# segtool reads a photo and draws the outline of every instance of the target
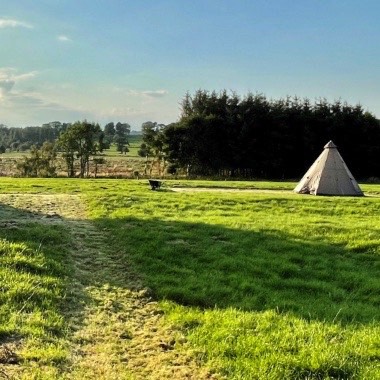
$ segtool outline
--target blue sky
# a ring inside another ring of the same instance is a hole
[[[194,93],[197,89],[214,90],[232,90],[243,96],[249,92],[265,94],[269,99],[295,95],[313,100],[322,96],[331,101],[341,99],[353,104],[359,103],[380,118],[380,71],[379,67],[380,2],[376,0],[169,0],[0,0],[0,122],[11,127],[34,125],[56,120],[67,122],[85,119],[103,124],[112,121],[128,122],[135,129],[139,129],[142,122],[150,120],[165,123],[177,121],[180,110],[180,102],[186,92]]]

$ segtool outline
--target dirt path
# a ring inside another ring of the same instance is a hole
[[[206,192],[219,193],[217,192],[226,193],[252,193],[256,194],[258,193],[267,194],[293,194],[292,190],[258,189],[250,189],[238,188],[216,187],[173,187],[169,189],[174,192],[189,193],[195,193]]]
[[[200,368],[187,351],[185,337],[163,322],[163,314],[156,302],[150,298],[149,293],[142,285],[137,276],[129,270],[124,256],[117,252],[112,252],[107,244],[107,231],[101,232],[86,218],[86,212],[79,196],[63,194],[54,195],[42,194],[35,195],[13,194],[0,194],[0,202],[28,212],[31,218],[35,217],[42,223],[64,223],[69,230],[73,241],[71,249],[74,269],[68,295],[68,308],[65,314],[69,324],[68,344],[71,348],[71,367],[66,369],[61,379],[161,379],[216,379],[217,377]]]

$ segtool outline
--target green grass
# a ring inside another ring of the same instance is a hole
[[[130,145],[128,146],[129,150],[128,155],[131,157],[139,157],[138,152],[143,141],[142,139],[142,135],[132,135],[128,137],[129,143]]]
[[[86,182],[88,187],[91,187],[91,181],[81,181],[77,179],[65,178],[50,179],[40,178],[39,179],[33,178],[15,178],[3,177],[0,181],[0,193],[29,193],[33,194],[48,193],[68,193],[81,194],[83,183]]]
[[[249,182],[165,181],[163,190],[151,191],[146,180],[53,180],[1,179],[1,192],[74,192],[82,195],[89,208],[90,217],[107,236],[110,246],[125,256],[127,264],[133,267],[161,304],[169,324],[174,324],[186,337],[199,363],[225,375],[230,379],[380,379],[380,334],[379,319],[380,297],[380,185],[363,185],[367,198],[301,196],[290,192],[296,184],[287,182]],[[59,311],[64,277],[67,269],[60,259],[51,261],[54,246],[64,246],[63,233],[50,228],[42,232],[52,235],[52,246],[42,244],[43,251],[39,250],[42,233],[27,225],[22,234],[1,236],[7,244],[26,244],[33,254],[33,262],[26,264],[29,252],[17,267],[14,262],[16,255],[8,253],[3,257],[11,263],[4,266],[21,276],[40,267],[49,268],[46,275],[52,281],[57,281],[56,293],[48,296],[48,303],[45,309],[40,298],[31,299],[36,306],[55,315],[40,332],[34,332],[33,320],[23,333],[31,341],[51,336],[56,347],[60,347],[60,334],[63,328]],[[261,190],[253,192],[171,192],[171,185],[193,187],[222,187],[239,189],[250,188]],[[26,300],[22,297],[0,323],[6,334],[16,331],[16,323],[7,322],[9,316],[22,308]],[[25,285],[32,289],[39,278]],[[9,286],[15,289],[20,280]]]
[[[0,205],[1,218],[0,243],[0,343],[6,343],[17,347],[22,343],[22,362],[37,362],[58,369],[66,362],[69,352],[64,338],[66,334],[65,321],[62,312],[65,303],[66,279],[70,269],[65,255],[67,242],[67,232],[58,226],[41,224],[37,222],[29,221],[29,214],[9,206]]]
[[[132,159],[139,160],[145,160],[145,158],[141,158],[138,154],[138,151],[142,142],[142,135],[133,135],[128,137],[129,143],[128,150],[127,154],[120,154],[116,149],[116,145],[113,144],[109,149],[104,150],[102,154],[105,159],[113,161],[114,160],[128,160]],[[29,156],[30,151],[28,150],[24,152],[19,152],[13,151],[4,153],[0,155],[0,161],[1,158],[8,159],[21,159],[25,156]]]
[[[198,308],[186,308],[166,301],[164,307],[171,320],[184,330],[195,347],[199,360],[219,369],[229,379],[378,379],[379,337],[380,332],[378,324],[373,323],[366,325],[342,327],[340,324],[315,321],[307,321],[290,314],[281,313],[275,310],[269,310],[262,312],[245,312],[230,308],[222,309],[202,310]]]
[[[122,191],[115,189],[103,195],[99,194],[90,200],[94,217],[102,228],[107,228],[117,243],[133,261],[136,268],[157,297],[171,302],[164,302],[169,318],[174,318],[200,353],[200,361],[227,375],[230,379],[272,378],[327,379],[331,378],[352,379],[376,379],[379,375],[380,340],[378,318],[380,303],[379,261],[380,247],[379,220],[380,200],[376,195],[380,186],[365,186],[364,190],[375,196],[362,198],[317,197],[296,195],[288,191],[272,193],[226,193],[220,192],[174,193],[166,190],[155,192],[146,191],[142,184],[136,182]],[[245,187],[280,189],[292,189],[294,184],[245,183]],[[247,319],[268,326],[257,335],[253,329],[244,327]],[[214,183],[210,186],[244,188],[244,183]],[[207,182],[188,182],[187,186],[208,186]]]
[[[127,146],[129,150],[126,154],[119,154],[121,153],[116,150],[116,145],[112,144],[110,148],[103,151],[103,155],[105,159],[126,159],[126,160],[131,158],[138,159],[143,159],[145,158],[141,158],[138,154],[138,151],[143,141],[142,140],[142,136],[140,135],[133,135],[128,137],[129,145]]]
[[[174,187],[192,188],[199,189],[234,189],[257,190],[267,190],[276,191],[289,190],[289,191],[293,190],[295,186],[295,182],[283,181],[244,181],[222,180],[218,181],[202,180],[194,180],[190,181],[185,179],[186,180],[168,180],[167,183]]]
[[[139,271],[159,297],[175,300],[183,304],[207,307],[235,307],[247,310],[263,310],[277,308],[282,311],[298,313],[301,317],[333,320],[337,314],[340,321],[367,321],[373,318],[379,305],[380,284],[378,280],[380,236],[378,232],[378,199],[368,198],[319,198],[285,194],[191,193],[154,192],[137,194],[131,191],[128,195],[115,193],[96,197],[100,223],[111,230],[118,240],[128,242],[127,252],[131,254]]]

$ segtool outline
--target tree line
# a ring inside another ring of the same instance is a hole
[[[33,144],[30,148],[30,152],[29,156],[24,156],[22,160],[18,163],[17,168],[22,176],[33,177],[52,177],[56,175],[56,160],[58,152],[64,160],[66,167],[68,177],[73,177],[77,175],[76,170],[79,166],[79,171],[78,176],[82,178],[89,176],[90,170],[90,161],[94,162],[96,169],[98,164],[104,163],[104,158],[98,156],[104,149],[108,149],[112,143],[115,143],[117,150],[121,153],[126,153],[128,142],[128,136],[130,132],[130,126],[126,123],[108,123],[102,131],[100,124],[85,121],[68,124],[65,128],[61,128],[58,135],[55,139],[47,139],[41,145]]]
[[[22,128],[12,127],[8,127],[0,123],[0,152],[3,153],[6,151],[19,151],[23,152],[29,150],[34,146],[39,147],[45,142],[49,142],[53,143],[58,139],[59,135],[67,129],[70,125],[70,123],[62,123],[58,121],[47,123],[40,126],[30,126]]]
[[[182,173],[191,176],[213,176],[239,178],[292,179],[301,177],[329,140],[333,140],[355,177],[362,179],[380,176],[380,124],[378,119],[360,105],[352,105],[338,100],[331,103],[324,99],[319,99],[314,102],[296,97],[289,97],[273,100],[262,94],[248,94],[243,97],[224,91],[219,93],[200,90],[191,95],[187,93],[181,103],[181,113],[178,121],[167,125],[151,122],[142,123],[142,143],[138,154],[145,159],[144,175],[150,175],[155,167],[158,175]],[[96,123],[78,121],[74,124],[50,123],[41,127],[9,128],[0,125],[0,144],[14,145],[30,142],[30,157],[25,157],[19,165],[20,172],[27,176],[53,176],[55,172],[54,162],[57,152],[64,158],[69,178],[76,175],[75,168],[79,166],[79,177],[88,177],[90,161],[96,166],[104,161],[97,155],[114,144],[120,153],[128,153],[128,138],[131,127],[126,123],[108,123],[102,128]]]
[[[242,98],[233,93],[229,95],[225,90],[219,93],[200,90],[193,95],[186,94],[181,104],[180,120],[167,126],[161,130],[166,160],[170,162],[169,171],[181,170],[193,175],[222,176],[277,179],[288,178],[299,178],[322,151],[323,147],[329,140],[333,140],[354,175],[359,178],[380,177],[380,124],[374,115],[365,111],[361,105],[350,105],[339,100],[330,103],[325,99],[318,99],[313,103],[309,100],[296,97],[288,97],[276,100],[270,99],[261,94],[249,94]]]
[[[72,123],[62,123],[58,121],[55,121],[44,124],[41,126],[29,126],[21,128],[13,127],[8,127],[0,123],[0,152],[3,153],[6,151],[19,151],[24,152],[36,147],[38,148],[42,146],[44,142],[49,142],[53,143],[57,141],[60,135],[65,132],[68,128],[72,126]],[[111,122],[105,125],[103,129],[103,140],[104,148],[108,149],[111,144],[115,143],[119,152],[124,153],[128,152],[128,136],[131,130],[129,123]]]

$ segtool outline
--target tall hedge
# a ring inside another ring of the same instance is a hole
[[[249,94],[241,98],[234,93],[229,94],[225,91],[219,93],[200,90],[193,95],[186,94],[182,102],[182,113],[178,122],[168,125],[164,130],[167,158],[179,168],[185,169],[191,174],[233,176],[256,178],[284,179],[299,178],[322,151],[324,145],[330,140],[334,141],[355,177],[362,179],[373,177],[380,177],[380,123],[373,114],[365,111],[361,105],[351,105],[341,101],[330,103],[325,99],[318,99],[313,103],[306,99],[291,97],[276,100],[268,99],[263,94]]]

